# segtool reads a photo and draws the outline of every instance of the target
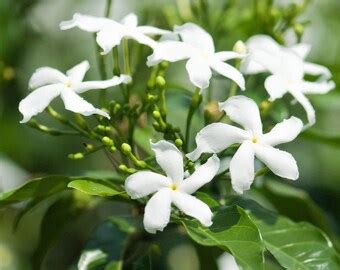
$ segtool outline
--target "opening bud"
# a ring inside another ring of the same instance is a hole
[[[239,40],[234,44],[233,49],[233,51],[241,54],[246,54],[247,52],[247,48],[243,41]]]

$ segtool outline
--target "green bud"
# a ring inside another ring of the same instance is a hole
[[[156,79],[156,86],[161,89],[163,89],[165,87],[166,83],[165,79],[163,79],[165,78],[161,76],[157,76]]]
[[[121,145],[121,149],[124,154],[128,154],[131,153],[132,150],[130,145],[126,143],[124,143]]]
[[[92,144],[85,144],[85,149],[88,151],[92,151],[94,148]]]
[[[157,100],[157,97],[151,94],[148,94],[147,98],[149,102],[153,102]]]
[[[111,127],[109,126],[105,126],[105,130],[106,132],[110,132],[111,131]]]
[[[153,126],[156,131],[160,131],[160,127],[159,123],[155,122],[152,123]]]
[[[155,120],[156,119],[160,119],[161,117],[161,115],[159,111],[155,110],[154,110],[152,114]]]
[[[301,37],[303,35],[304,31],[304,26],[302,24],[298,23],[295,23],[293,29],[294,27],[294,32],[295,32],[297,36]]]
[[[113,140],[106,136],[105,135],[102,139],[102,143],[106,146],[113,146],[114,145]]]
[[[148,90],[152,90],[155,86],[155,81],[151,79],[147,82],[147,88]]]
[[[132,168],[128,168],[126,165],[122,164],[118,167],[121,172],[129,174],[132,174],[136,172],[136,170]]]
[[[74,160],[79,160],[84,158],[84,154],[79,152],[80,153],[70,154],[69,153],[68,158]]]
[[[167,61],[163,61],[160,63],[160,67],[163,69],[164,69],[168,68],[169,64],[169,62]]]
[[[175,145],[178,147],[182,147],[183,143],[183,141],[182,140],[178,138],[178,139],[175,140]]]
[[[136,160],[136,165],[141,168],[144,169],[148,166],[147,165],[144,161],[138,160],[137,162]]]
[[[105,130],[105,126],[103,125],[97,125],[95,129],[99,131],[104,132]]]
[[[117,150],[115,146],[113,146],[108,150],[112,153],[113,153]]]

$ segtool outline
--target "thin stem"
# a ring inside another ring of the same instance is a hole
[[[255,177],[258,177],[264,175],[269,172],[269,168],[268,167],[264,167],[260,169],[255,173]]]
[[[113,63],[113,74],[116,75],[120,75],[121,71],[120,73],[119,57],[119,53],[118,48],[117,46],[112,49]]]
[[[113,1],[111,0],[107,0],[106,10],[105,13],[105,17],[110,17],[112,8]]]
[[[200,93],[200,89],[198,88],[196,88],[192,98],[191,105],[188,112],[186,124],[185,141],[185,150],[187,151],[189,146],[190,134],[191,125],[193,116],[196,110],[199,106],[202,100],[202,97]]]

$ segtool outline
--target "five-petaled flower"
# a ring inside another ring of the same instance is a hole
[[[157,230],[161,231],[169,224],[172,203],[185,214],[193,217],[200,221],[205,226],[210,226],[212,223],[212,213],[210,209],[207,205],[190,194],[192,194],[204,185],[212,180],[219,168],[219,160],[217,156],[213,156],[204,164],[196,168],[195,172],[184,180],[183,161],[183,157],[180,151],[172,144],[163,140],[151,145],[156,157],[157,162],[166,174],[166,176],[149,171],[140,171],[128,177],[125,183],[125,188],[128,194],[134,199],[142,198],[150,194],[154,194],[146,205],[144,217],[144,228],[150,233],[156,233]]]
[[[136,15],[132,13],[127,15],[119,22],[107,18],[84,15],[77,13],[75,13],[72,20],[60,22],[60,29],[65,30],[77,27],[84,31],[97,33],[96,41],[103,50],[103,54],[108,54],[115,46],[119,45],[123,38],[130,38],[135,40],[140,43],[152,47],[157,43],[147,35],[160,35],[169,34],[171,31],[164,30],[151,26],[138,26],[138,19]]]
[[[115,76],[112,79],[100,81],[89,81],[83,82],[83,79],[89,67],[88,61],[84,61],[66,72],[66,75],[56,69],[48,67],[43,67],[36,70],[29,82],[29,88],[36,89],[20,102],[19,106],[19,110],[23,115],[22,123],[28,122],[31,118],[44,110],[51,102],[55,98],[60,95],[64,103],[66,109],[86,116],[94,114],[98,114],[108,118],[110,116],[105,112],[96,108],[81,97],[78,94],[94,89],[103,89],[124,83],[128,83],[130,80],[130,76],[125,75]]]
[[[244,96],[234,96],[224,102],[219,104],[221,110],[225,111],[229,118],[236,123],[242,126],[246,130],[224,123],[214,123],[207,126],[200,131],[196,137],[197,148],[186,156],[192,160],[197,160],[202,153],[218,153],[224,150],[233,144],[240,143],[240,146],[230,162],[230,172],[233,189],[239,193],[249,189],[254,179],[254,158],[255,156],[260,160],[274,173],[279,176],[290,179],[295,180],[299,177],[297,163],[291,154],[273,147],[279,144],[289,142],[296,138],[302,129],[303,125],[302,121],[296,117],[292,117],[276,125],[270,132],[263,134],[262,128],[262,124],[258,107],[254,101]]]
[[[234,81],[243,91],[245,88],[245,83],[244,78],[238,70],[232,66],[223,62],[231,59],[244,57],[245,55],[230,51],[215,52],[214,42],[210,34],[196,24],[191,23],[187,23],[181,26],[175,26],[174,31],[176,33],[181,37],[182,41],[168,40],[159,42],[154,48],[153,54],[148,57],[147,64],[149,66],[155,65],[164,60],[172,62],[188,59],[186,65],[186,69],[189,75],[190,80],[194,85],[202,90],[209,87],[209,84],[212,73],[211,69],[215,70],[218,73]]]
[[[248,57],[243,62],[242,71],[246,74],[254,74],[262,72],[269,72],[273,74],[265,80],[265,87],[272,101],[281,97],[288,92],[303,106],[306,111],[309,125],[315,124],[315,111],[311,104],[304,94],[323,94],[328,92],[335,87],[334,82],[329,80],[331,73],[326,67],[308,62],[304,60],[310,50],[310,46],[302,43],[291,47],[284,47],[275,42],[271,37],[263,35],[259,35],[250,38],[247,42],[247,47],[249,51]],[[304,80],[304,74],[316,76],[320,76],[319,81],[313,82]]]

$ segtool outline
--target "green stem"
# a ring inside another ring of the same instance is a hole
[[[118,48],[117,46],[112,49],[113,63],[113,74],[116,75],[120,75],[121,71],[120,73],[119,57],[119,53]]]
[[[194,114],[197,109],[201,103],[202,101],[202,97],[200,93],[200,89],[198,88],[196,88],[192,98],[191,104],[188,112],[186,124],[185,141],[185,150],[188,151],[190,136],[190,132],[192,120]]]
[[[107,0],[106,10],[105,13],[105,17],[110,17],[112,8],[113,1],[111,0]]]
[[[238,85],[233,81],[232,80],[229,93],[229,97],[235,96],[237,93]],[[241,61],[240,59],[236,59],[235,62],[235,68],[239,70],[240,69]]]

